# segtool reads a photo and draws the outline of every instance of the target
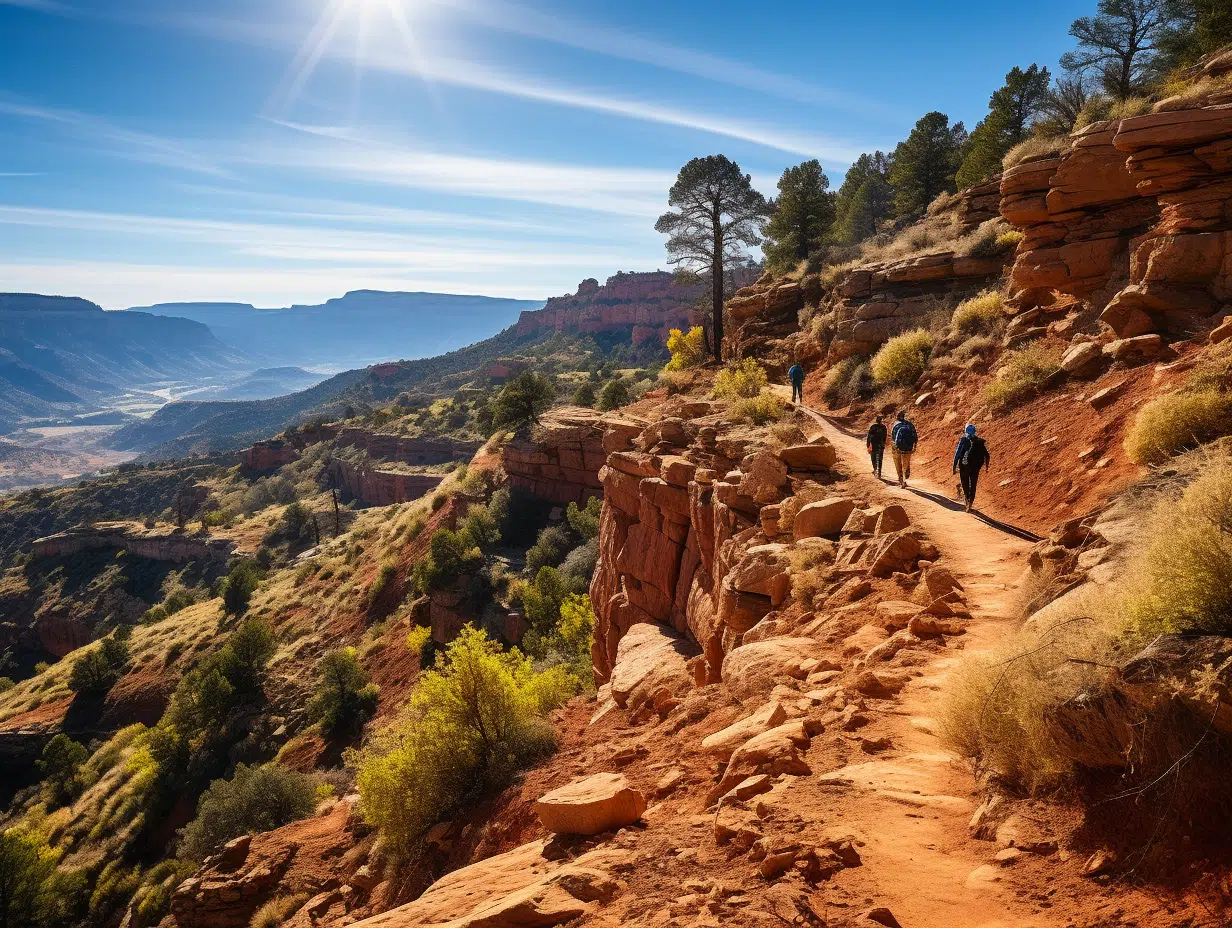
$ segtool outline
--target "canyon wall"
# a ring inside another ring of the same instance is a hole
[[[418,499],[436,489],[445,477],[439,474],[418,474],[399,471],[387,465],[382,467],[380,462],[355,462],[336,457],[331,460],[328,472],[333,483],[339,490],[344,501],[355,499],[369,506],[383,506],[406,502]]]
[[[1232,107],[1226,92],[1198,107],[1165,100],[1155,107],[1161,111],[1110,122],[1095,123],[1075,133],[1060,152],[1027,160],[1007,170],[1001,181],[1001,210],[1006,219],[1026,232],[1010,277],[1013,300],[1024,313],[1051,306],[1060,295],[1087,301],[1120,339],[1158,333],[1169,338],[1185,338],[1212,327],[1232,296]],[[1211,74],[1232,71],[1232,60],[1213,65]]]
[[[78,527],[60,533],[35,540],[31,546],[31,555],[34,559],[70,556],[88,551],[109,549],[125,551],[133,555],[153,560],[180,563],[192,560],[226,560],[230,556],[235,544],[231,540],[198,535],[146,533],[128,523],[100,523],[95,525]]]
[[[584,505],[589,498],[602,495],[603,489],[597,474],[604,463],[603,436],[605,428],[601,414],[583,407],[560,407],[549,412],[534,430],[531,440],[510,440],[502,450],[502,464],[511,485],[525,490],[542,500],[563,504],[573,502]]]
[[[917,559],[934,552],[909,528],[900,506],[870,512],[831,489],[836,452],[821,435],[805,436],[776,452],[766,449],[765,434],[726,422],[708,402],[672,399],[661,408],[662,417],[644,426],[619,417],[609,418],[604,439],[607,461],[600,474],[605,500],[600,530],[600,559],[589,591],[596,618],[592,658],[597,681],[609,681],[622,637],[640,623],[668,626],[697,644],[700,654],[689,664],[695,681],[702,684],[721,680],[725,656],[745,642],[744,635],[786,603],[791,589],[789,550],[797,541],[834,554],[836,567],[853,577],[867,572],[878,577],[913,568]],[[774,635],[773,620],[762,627]]]

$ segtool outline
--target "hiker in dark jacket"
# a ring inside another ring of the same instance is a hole
[[[890,433],[890,439],[893,457],[900,487],[906,487],[911,475],[911,457],[919,438],[914,425],[907,419],[905,411],[900,411]]]
[[[981,470],[990,466],[990,456],[985,441],[976,434],[977,430],[974,425],[968,424],[956,448],[953,463],[953,471],[958,473],[964,497],[966,501],[966,511],[972,511],[976,494],[979,475]]]
[[[874,423],[870,426],[867,436],[867,446],[871,461],[873,473],[881,479],[884,450],[888,435],[887,429],[883,422],[882,415],[876,415]]]
[[[788,370],[788,375],[792,388],[792,403],[803,403],[803,388],[805,377],[805,372],[801,365],[797,362]]]

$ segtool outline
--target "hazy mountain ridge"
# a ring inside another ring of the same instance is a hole
[[[441,293],[358,290],[316,305],[299,304],[282,308],[258,308],[246,303],[164,303],[130,310],[186,318],[208,325],[219,339],[279,364],[367,365],[394,357],[432,357],[475,342],[475,333],[504,328],[515,323],[523,311],[541,308],[545,301]]]

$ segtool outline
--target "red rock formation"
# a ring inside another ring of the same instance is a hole
[[[245,470],[257,472],[277,469],[296,460],[300,454],[292,444],[281,439],[271,439],[271,440],[255,442],[252,446],[240,452],[240,464]]]
[[[518,336],[535,336],[548,333],[592,334],[633,328],[635,344],[656,338],[665,344],[669,328],[685,328],[702,323],[697,303],[704,290],[704,284],[679,284],[669,271],[618,273],[601,286],[591,277],[580,284],[577,293],[549,299],[543,310],[523,311],[517,325]]]
[[[406,473],[394,469],[388,465],[383,468],[380,463],[358,463],[335,457],[330,464],[330,473],[335,485],[340,491],[344,500],[357,499],[367,505],[383,506],[415,500],[433,491],[444,479],[443,475]]]
[[[1097,123],[1074,134],[1063,152],[1017,165],[1006,172],[1001,184],[1002,214],[1026,233],[1010,278],[1015,300],[1023,309],[1052,304],[1058,293],[1088,300],[1119,338],[1157,332],[1180,338],[1212,327],[1220,305],[1232,298],[1232,111],[1225,104],[1163,111],[1114,122]]]
[[[582,407],[563,407],[552,410],[535,429],[531,440],[516,440],[505,444],[502,453],[502,464],[512,486],[519,487],[546,501],[564,504],[571,502],[583,504],[591,497],[603,494],[598,475],[604,460],[602,437],[604,429],[601,414]]]
[[[336,439],[337,446],[355,448],[382,462],[394,462],[417,466],[439,465],[456,461],[468,461],[480,449],[481,441],[464,441],[447,438],[430,438],[402,436],[395,433],[375,432],[360,427],[344,426],[339,429]]]

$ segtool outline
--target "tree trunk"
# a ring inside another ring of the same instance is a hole
[[[720,213],[716,207],[713,218],[713,255],[711,271],[712,280],[713,354],[715,361],[722,363],[723,322],[724,302],[724,247]]]

